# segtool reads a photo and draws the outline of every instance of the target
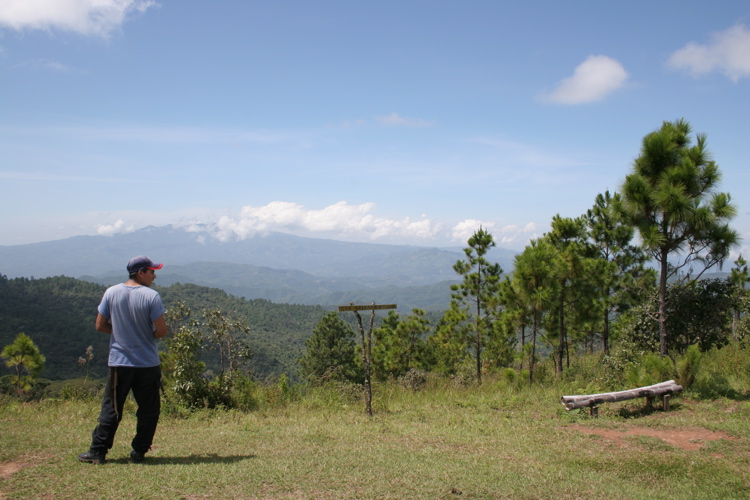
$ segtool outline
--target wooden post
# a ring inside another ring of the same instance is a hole
[[[365,379],[365,402],[367,415],[372,417],[372,397],[371,374],[372,333],[374,322],[375,310],[388,309],[396,309],[396,304],[380,305],[373,303],[370,305],[355,305],[351,302],[349,306],[339,306],[338,311],[353,311],[356,317],[361,338],[362,346],[362,356]],[[361,310],[371,310],[371,314],[369,324],[369,328],[366,333],[362,323],[362,318],[359,312]]]
[[[362,322],[362,318],[358,311],[359,310],[353,310],[356,317],[361,337],[362,349],[362,356],[364,372],[365,400],[366,411],[368,416],[372,416],[372,402],[371,375],[371,334],[372,330],[371,328],[366,336]],[[370,315],[374,317],[374,309]]]
[[[599,408],[598,406],[592,406],[590,409],[590,413],[592,417],[597,418],[599,414],[598,412]]]
[[[667,394],[663,395],[663,411],[669,411],[670,407],[670,403],[671,395]]]

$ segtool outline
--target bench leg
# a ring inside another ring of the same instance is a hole
[[[670,401],[671,397],[669,394],[665,394],[664,396],[663,394],[663,411],[665,411],[665,412],[670,410]]]
[[[598,417],[598,413],[599,407],[597,406],[592,406],[590,409],[590,415],[593,417]]]

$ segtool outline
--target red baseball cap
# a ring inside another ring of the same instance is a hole
[[[130,260],[127,265],[127,269],[129,273],[134,273],[140,270],[144,269],[148,269],[157,270],[163,267],[163,263],[156,264],[150,259],[145,256],[138,256],[131,259]]]

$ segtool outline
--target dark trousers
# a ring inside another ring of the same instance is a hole
[[[124,404],[129,392],[132,390],[138,409],[136,413],[137,421],[136,435],[132,441],[132,448],[138,452],[145,453],[151,448],[160,413],[160,401],[161,373],[160,366],[146,368],[124,367],[110,367],[108,377],[97,426],[92,433],[91,451],[106,454],[113,445],[114,440],[122,415]]]

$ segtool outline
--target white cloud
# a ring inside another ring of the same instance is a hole
[[[31,29],[46,30],[56,29],[75,32],[80,34],[106,37],[124,23],[128,15],[137,12],[142,13],[158,4],[153,0],[3,0],[0,4],[0,25],[17,30]]]
[[[352,205],[342,201],[317,210],[292,202],[275,201],[263,206],[245,206],[238,213],[226,214],[204,214],[198,218],[188,213],[164,213],[154,214],[138,212],[102,213],[97,218],[117,219],[113,224],[92,224],[96,229],[96,234],[108,236],[118,233],[129,233],[147,225],[173,225],[194,233],[198,241],[205,242],[209,237],[223,242],[246,239],[265,235],[272,231],[316,238],[326,238],[345,241],[363,241],[380,243],[447,246],[457,244],[464,246],[472,234],[481,226],[492,234],[498,246],[504,248],[523,248],[531,238],[538,237],[536,224],[532,222],[524,226],[512,225],[499,226],[496,222],[467,219],[451,226],[423,214],[417,219],[406,218],[394,219],[375,215],[376,205],[372,203]]]
[[[394,112],[386,116],[376,116],[375,118],[380,124],[388,126],[397,126],[420,127],[425,127],[433,125],[434,122],[418,118],[409,118],[403,117]]]
[[[606,56],[590,56],[576,68],[573,75],[561,81],[556,89],[544,98],[548,101],[561,104],[579,104],[598,101],[604,98],[624,85],[628,78],[628,74],[619,62]]]
[[[407,217],[400,220],[376,217],[373,213],[375,206],[372,202],[359,205],[351,205],[343,201],[328,206],[319,210],[312,210],[296,203],[276,201],[263,206],[244,206],[237,216],[223,215],[216,222],[208,226],[208,232],[221,241],[228,241],[232,239],[243,239],[271,231],[275,231],[333,236],[356,240],[375,240],[392,237],[403,237],[426,240],[435,237],[443,226],[426,218],[414,221]],[[207,230],[201,226],[200,231]]]
[[[750,33],[744,25],[735,25],[722,32],[714,33],[710,43],[702,45],[693,42],[689,43],[683,48],[672,54],[668,61],[668,65],[674,68],[684,70],[697,77],[717,70],[722,73],[735,83],[742,77],[750,77]]]
[[[474,219],[467,219],[454,225],[451,231],[451,236],[452,240],[463,244],[467,242],[472,235],[481,228],[491,233],[492,233],[491,229],[495,226],[495,223],[486,221],[481,221]]]
[[[462,244],[467,244],[468,240],[480,227],[491,234],[496,244],[501,247],[510,246],[514,247],[527,244],[530,239],[538,237],[536,224],[532,222],[523,227],[512,224],[504,226],[498,226],[495,222],[489,221],[481,221],[474,219],[467,219],[454,225],[451,231],[452,240]]]
[[[98,235],[107,236],[111,236],[118,233],[128,233],[133,231],[137,228],[132,224],[126,224],[122,219],[118,219],[114,224],[104,225],[98,224],[96,227],[96,231]]]

